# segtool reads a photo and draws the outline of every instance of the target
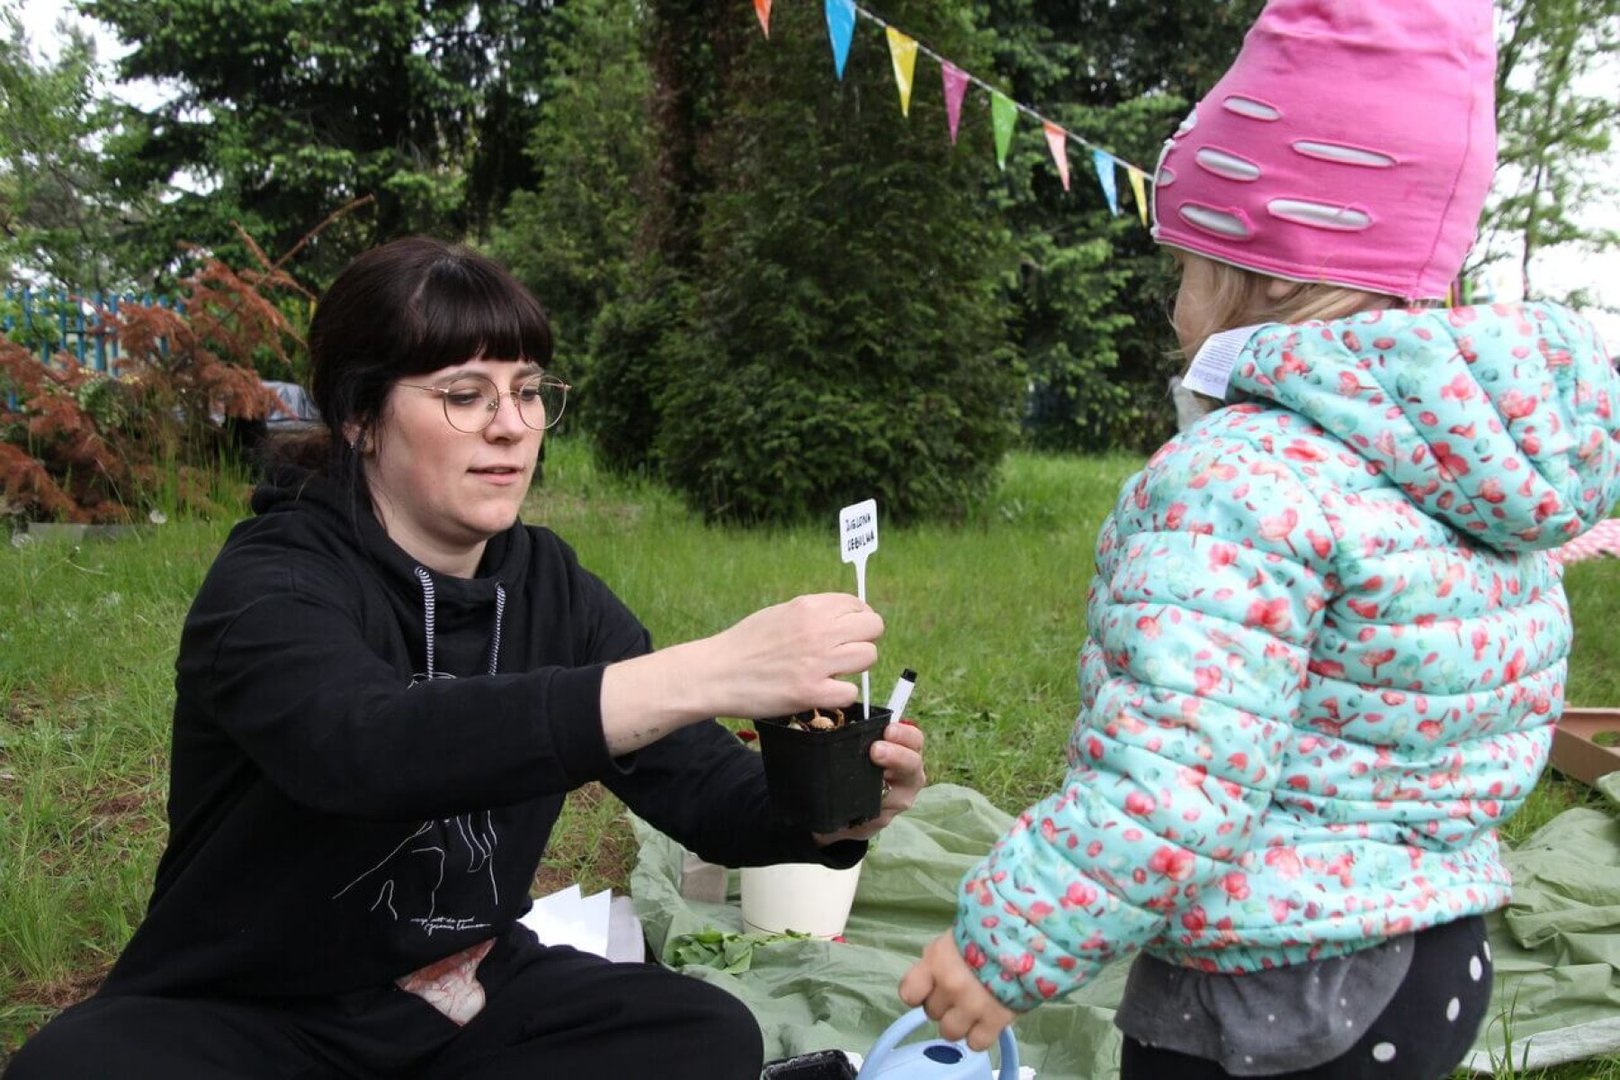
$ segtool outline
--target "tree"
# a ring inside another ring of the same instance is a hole
[[[539,176],[534,192],[515,195],[497,248],[549,304],[568,349],[567,371],[583,386],[579,413],[607,465],[627,469],[668,469],[669,440],[659,441],[675,357],[696,346],[683,336],[703,298],[721,295],[705,272],[720,241],[717,212],[724,205],[730,226],[768,215],[771,229],[801,213],[807,181],[843,158],[870,161],[872,177],[894,162],[945,150],[936,74],[921,60],[914,109],[935,110],[906,122],[870,104],[894,97],[881,35],[861,21],[843,90],[831,77],[822,16],[778,6],[772,41],[763,41],[746,13],[704,0],[667,0],[647,6],[575,0],[552,19],[539,122],[529,140]],[[1171,424],[1164,386],[1171,338],[1164,315],[1169,267],[1133,216],[1109,217],[1082,147],[1074,150],[1075,191],[1062,191],[1038,127],[1022,119],[1005,172],[995,172],[982,93],[974,91],[966,109],[962,147],[945,157],[970,161],[956,227],[985,230],[992,248],[1011,235],[1020,252],[998,281],[1008,371],[1020,367],[1030,387],[1023,418],[1034,445],[1061,449],[1151,446]],[[1036,103],[1078,133],[1150,167],[1164,136],[1228,64],[1261,0],[1198,5],[1088,2],[1076,10],[1013,0],[921,17],[885,6],[882,13],[996,83],[1020,100]],[[770,166],[757,165],[758,124],[800,130],[848,123],[826,100],[830,88],[857,95],[858,109],[891,126],[873,145],[847,140],[804,141]],[[754,245],[734,248],[717,276],[756,296],[778,268]],[[791,76],[759,82],[755,53],[776,65],[807,65]],[[731,137],[723,128],[747,113],[737,161],[716,152]],[[977,20],[997,32],[974,31],[972,54],[952,52]],[[761,304],[790,308],[798,301],[759,295]],[[929,213],[927,200],[909,204],[914,217]],[[764,173],[743,186],[743,169]],[[715,363],[706,351],[693,368]]]
[[[545,303],[568,377],[584,378],[588,364],[589,332],[597,313],[622,293],[640,223],[652,153],[649,105],[651,78],[644,50],[645,20],[639,6],[613,0],[572,0],[549,19],[534,127],[526,134],[526,148],[535,176],[532,188],[514,192],[492,239],[492,250]]]
[[[1030,373],[1031,393],[1025,420],[1026,437],[1035,446],[1057,450],[1150,449],[1172,428],[1165,388],[1172,339],[1164,312],[1170,285],[1165,261],[1127,202],[1120,217],[1110,218],[1084,147],[1072,147],[1073,192],[1064,192],[1050,163],[1041,131],[1022,120],[999,197],[1020,249],[1020,273],[1013,286],[1013,339]],[[1155,0],[1090,0],[1058,5],[1026,0],[999,0],[983,6],[997,42],[994,68],[1007,92],[1085,139],[1151,171],[1163,140],[1189,108],[1225,71],[1262,4],[1260,0],[1234,0],[1194,5]],[[1122,195],[1129,189],[1122,171],[1115,177]]]
[[[837,506],[875,494],[891,519],[957,514],[985,489],[1011,436],[1022,379],[1005,346],[1001,285],[1012,266],[1005,228],[983,201],[994,160],[987,119],[964,117],[961,147],[951,148],[940,96],[918,90],[908,120],[900,112],[882,35],[862,22],[842,82],[835,79],[820,5],[776,5],[769,42],[732,4],[709,0],[659,0],[649,6],[658,154],[632,290],[605,311],[597,326],[591,413],[607,410],[612,421],[595,429],[598,445],[615,465],[653,467],[711,517],[776,520],[831,513]],[[983,59],[988,42],[964,3],[914,0],[890,4],[892,16],[968,62]]]
[[[12,279],[85,293],[129,284],[133,271],[119,259],[124,230],[135,220],[144,199],[113,182],[102,169],[100,149],[118,127],[117,106],[103,95],[93,43],[78,29],[61,27],[62,49],[54,63],[37,58],[14,12],[0,12],[0,191],[0,244]]]
[[[109,523],[136,520],[165,500],[202,515],[224,512],[209,496],[221,458],[233,453],[232,433],[235,420],[261,424],[277,402],[247,361],[260,351],[285,357],[300,344],[293,328],[271,299],[274,293],[297,285],[279,271],[238,271],[209,262],[183,283],[185,313],[161,306],[125,305],[111,321],[121,347],[120,366],[129,377],[115,377],[77,365],[43,365],[31,349],[0,337],[0,474],[0,515],[27,519]]]
[[[1531,267],[1538,253],[1563,244],[1578,244],[1596,252],[1620,244],[1620,230],[1582,220],[1594,206],[1612,206],[1617,188],[1604,161],[1620,121],[1620,96],[1615,95],[1613,69],[1620,56],[1620,0],[1507,0],[1499,6],[1499,42],[1496,86],[1499,141],[1496,193],[1485,214],[1483,245],[1468,272],[1474,275],[1494,263],[1516,257],[1525,295],[1535,296]],[[1584,304],[1590,298],[1578,294],[1567,299]]]
[[[536,44],[551,4],[518,5],[491,0],[381,0],[363,5],[309,3],[302,0],[86,0],[85,13],[110,24],[134,49],[119,62],[121,77],[169,80],[180,88],[173,100],[142,115],[142,131],[116,148],[118,174],[139,186],[183,180],[163,214],[145,223],[144,242],[154,261],[172,263],[179,242],[196,242],[238,265],[247,259],[230,226],[236,220],[269,250],[285,250],[333,208],[365,193],[376,197],[373,213],[347,219],[300,254],[299,276],[322,284],[358,250],[403,233],[477,234],[489,230],[509,192],[532,181],[532,163],[517,150],[530,127]]]

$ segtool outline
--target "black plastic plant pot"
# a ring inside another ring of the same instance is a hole
[[[888,709],[874,706],[864,720],[859,702],[845,711],[846,723],[829,731],[801,730],[790,725],[796,720],[807,725],[811,713],[755,721],[772,807],[781,818],[819,833],[828,833],[875,818],[881,812],[883,771],[870,760],[871,747],[881,736],[891,716]]]

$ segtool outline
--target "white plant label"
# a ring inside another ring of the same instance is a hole
[[[863,579],[866,558],[878,548],[877,511],[875,498],[843,508],[840,512],[840,552],[843,563],[856,563],[858,576]],[[864,585],[859,595],[864,600]]]
[[[855,564],[858,596],[864,603],[866,597],[865,581],[867,557],[878,548],[877,506],[874,498],[842,508],[839,515],[840,558],[843,562]],[[861,674],[863,717],[869,717],[870,688],[868,671]]]

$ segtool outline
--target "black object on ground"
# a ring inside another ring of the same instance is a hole
[[[838,1050],[822,1050],[768,1063],[764,1067],[760,1080],[855,1080],[857,1073],[847,1056]]]

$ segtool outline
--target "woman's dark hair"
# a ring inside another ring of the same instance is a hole
[[[549,364],[553,347],[548,318],[536,298],[498,263],[470,249],[424,237],[409,237],[385,244],[357,256],[338,276],[317,303],[308,338],[312,364],[311,395],[331,439],[323,448],[327,471],[335,477],[358,472],[355,453],[344,436],[351,424],[366,433],[374,429],[390,386],[400,378],[420,375],[478,357]]]

